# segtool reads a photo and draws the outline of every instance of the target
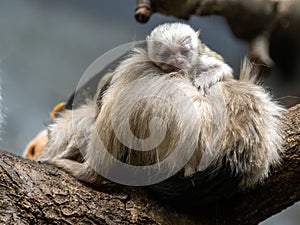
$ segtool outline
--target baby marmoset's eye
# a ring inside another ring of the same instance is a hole
[[[159,55],[161,58],[166,59],[170,57],[171,55],[171,53],[169,51],[165,50],[161,52],[160,51]]]
[[[185,56],[189,56],[190,50],[186,49],[182,49],[180,52],[181,55]]]

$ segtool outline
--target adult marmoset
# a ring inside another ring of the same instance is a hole
[[[161,181],[181,170],[186,177],[203,170],[209,168],[219,172],[220,161],[229,166],[233,177],[237,177],[240,189],[250,187],[267,177],[271,166],[277,165],[280,161],[280,152],[282,140],[280,118],[283,110],[262,87],[254,83],[255,79],[250,77],[251,65],[246,62],[242,65],[239,80],[234,80],[231,75],[223,79],[216,79],[214,85],[210,86],[209,94],[204,96],[192,82],[188,76],[180,70],[168,72],[155,65],[150,58],[149,49],[135,48],[128,57],[109,76],[109,84],[100,82],[98,90],[106,87],[104,92],[98,91],[94,99],[76,109],[63,111],[49,127],[49,142],[37,160],[50,163],[67,171],[80,180],[90,183],[102,182],[103,177],[118,181],[120,175],[115,173],[120,165],[131,165],[137,169],[130,174],[121,174],[124,178],[121,183],[136,185],[150,184]],[[149,176],[137,180],[141,167],[146,171],[154,164],[157,169],[154,174],[149,170]],[[138,183],[126,182],[126,178],[135,176]],[[154,175],[161,172],[161,176]]]

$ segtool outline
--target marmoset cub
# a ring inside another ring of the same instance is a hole
[[[208,94],[210,87],[219,81],[226,79],[232,79],[233,75],[233,71],[229,65],[225,63],[223,58],[218,54],[207,47],[198,37],[200,33],[192,29],[189,25],[181,23],[167,23],[160,25],[153,30],[147,38],[148,55],[151,60],[164,71],[167,73],[180,71],[181,70],[187,73],[192,80],[194,84],[200,91],[204,95]]]

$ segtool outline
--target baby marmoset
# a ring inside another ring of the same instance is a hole
[[[214,167],[218,168],[221,161],[230,166],[233,176],[238,177],[241,188],[252,186],[267,176],[272,165],[278,164],[282,138],[280,117],[283,110],[276,102],[272,101],[268,93],[260,86],[256,85],[250,75],[251,66],[246,63],[241,67],[240,80],[234,80],[228,68],[222,71],[224,62],[220,59],[220,66],[211,64],[200,64],[196,71],[202,67],[209,71],[208,80],[204,79],[204,86],[210,87],[209,95],[203,96],[191,82],[189,77],[183,75],[175,69],[164,64],[152,65],[157,60],[149,60],[151,53],[141,48],[134,48],[127,59],[123,60],[113,73],[109,75],[109,85],[100,83],[97,96],[88,103],[72,111],[64,110],[50,127],[49,143],[38,159],[55,165],[67,171],[80,180],[91,183],[101,181],[103,176],[110,179],[119,162],[135,166],[144,166],[145,171],[149,165],[162,165],[146,178],[150,180],[160,171],[164,174],[173,174],[183,168],[186,177],[200,170]],[[186,69],[193,68],[199,60],[199,54],[192,55],[190,62],[188,56],[182,63]],[[99,92],[103,86],[107,86],[105,92]],[[197,37],[197,42],[193,51],[199,49]],[[126,176],[123,172],[123,182],[126,183]],[[200,78],[204,73],[195,73]],[[174,75],[163,76],[169,72]],[[148,51],[154,48],[148,47]],[[210,70],[215,67],[219,69]]]
[[[192,79],[193,83],[200,91],[204,95],[208,94],[209,88],[217,82],[226,79],[231,79],[233,75],[233,72],[230,66],[226,64],[221,56],[207,47],[198,37],[200,33],[192,29],[189,25],[181,23],[166,23],[161,25],[160,25],[153,30],[147,38],[147,47],[149,58],[160,68],[167,73],[174,72],[181,70],[187,74]]]

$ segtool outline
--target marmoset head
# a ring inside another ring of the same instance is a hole
[[[197,32],[188,25],[181,23],[168,23],[157,26],[146,39],[147,43],[148,55],[151,61],[152,61],[164,71],[167,72],[176,72],[180,70],[190,70],[193,66],[199,54],[198,51],[198,47],[200,42],[198,38],[200,32]]]

